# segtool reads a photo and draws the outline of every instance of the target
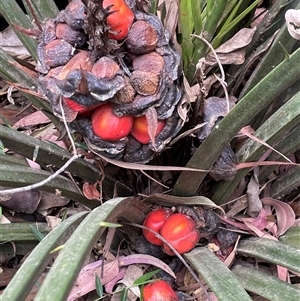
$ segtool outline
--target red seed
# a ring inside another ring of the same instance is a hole
[[[131,129],[133,121],[133,116],[127,116],[119,117],[114,114],[112,106],[107,103],[102,105],[93,112],[91,119],[92,123],[92,127],[95,134],[104,140],[111,141],[115,141],[123,138],[128,135]]]
[[[124,0],[104,0],[103,3],[103,7],[106,8],[110,5],[113,5],[110,9],[109,11],[112,12],[107,18],[107,23],[110,27],[110,31],[109,35],[110,39],[121,40],[127,37],[130,28],[132,24],[134,19],[134,15],[132,11],[129,6],[128,6]]]
[[[163,225],[167,219],[169,217],[173,214],[172,210],[160,208],[153,211],[148,214],[144,222],[144,226],[149,228],[154,231],[159,233],[160,230]],[[158,238],[155,235],[155,234],[147,230],[143,229],[143,233],[146,239],[151,243],[155,245],[162,245],[162,241]]]
[[[178,213],[174,214],[168,218],[161,228],[160,233],[163,238],[168,241],[170,245],[171,245],[181,254],[189,251],[195,247],[200,238],[200,233],[196,228],[196,224],[194,220],[190,217],[184,214]],[[163,248],[165,253],[169,255],[174,255],[174,253],[167,244],[163,244]]]
[[[144,301],[179,301],[179,298],[175,292],[170,285],[170,284],[163,280],[158,280],[145,286],[142,291]]]
[[[150,141],[150,137],[148,129],[148,125],[146,117],[144,115],[134,119],[132,128],[131,133],[132,136],[141,143],[144,144],[148,144]],[[157,120],[157,127],[155,136],[156,136],[160,133],[163,128],[165,124],[165,121],[161,120]]]

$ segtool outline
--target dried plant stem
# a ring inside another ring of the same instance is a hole
[[[222,65],[215,50],[211,44],[201,35],[191,35],[193,36],[200,39],[202,41],[209,47],[214,55],[220,70],[221,74],[221,78],[219,77],[215,74],[214,75],[218,81],[219,81],[222,86],[224,91],[227,104],[227,112],[231,111],[230,110],[230,106],[228,93],[227,88],[227,83],[225,80],[225,73]]]
[[[39,30],[42,31],[43,29],[39,20],[37,16],[38,15],[36,15],[31,3],[29,2],[31,1],[25,0],[26,3],[30,11]]]

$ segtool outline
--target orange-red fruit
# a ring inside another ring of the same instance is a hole
[[[194,220],[190,217],[184,214],[177,213],[170,216],[163,225],[160,231],[161,236],[166,240],[181,254],[189,251],[195,247],[200,238],[200,233],[196,228],[196,224]],[[163,248],[165,253],[169,255],[174,255],[173,251],[165,244],[163,244]]]
[[[80,104],[75,101],[72,100],[68,98],[65,98],[64,100],[67,106],[71,108],[73,111],[78,112],[84,112],[87,108]]]
[[[132,24],[134,19],[134,15],[132,11],[129,7],[124,0],[104,0],[103,3],[103,7],[106,8],[110,5],[114,5],[110,8],[109,12],[113,12],[107,17],[107,24],[109,25],[110,29],[109,38],[117,40],[121,40],[125,38],[128,34],[130,28]]]
[[[152,283],[145,285],[142,292],[144,301],[160,301],[164,300],[171,301],[179,301],[179,298],[175,292],[172,288],[166,281],[162,280],[159,280]]]
[[[86,107],[82,105],[75,101],[68,98],[64,98],[65,104],[69,107],[74,111],[79,113],[80,114],[90,111],[96,108],[98,105],[90,107]]]
[[[150,140],[150,137],[148,129],[148,123],[146,118],[144,115],[134,119],[132,128],[131,133],[132,136],[141,143],[144,144],[148,144]],[[165,125],[165,121],[161,120],[158,120],[157,123],[156,133],[155,136],[157,136]]]
[[[113,109],[110,104],[106,103],[106,104],[102,105],[93,112],[91,119],[92,124],[92,128],[95,134],[99,137],[104,140],[111,141],[115,141],[120,139],[128,135],[131,129],[133,121],[133,116],[127,116],[119,117],[113,113]]]
[[[159,233],[160,230],[163,225],[167,219],[168,218],[173,214],[172,210],[168,209],[164,209],[160,208],[153,211],[149,213],[145,219],[143,226],[144,224],[144,226],[149,228],[154,231]],[[157,237],[156,238],[155,234],[147,230],[143,229],[143,233],[145,238],[151,243],[155,245],[162,245],[162,241]]]

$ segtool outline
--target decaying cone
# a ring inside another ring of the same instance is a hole
[[[180,56],[173,48],[170,42],[170,38],[159,19],[154,15],[141,12],[121,1],[117,1],[115,5],[107,5],[106,0],[73,0],[56,18],[47,21],[41,37],[38,49],[39,64],[36,69],[41,72],[40,80],[42,92],[51,104],[54,114],[62,116],[60,101],[62,102],[66,118],[72,130],[82,135],[88,146],[105,156],[132,162],[140,162],[145,163],[152,159],[156,152],[161,152],[170,141],[180,130],[184,121],[179,117],[176,107],[181,98],[181,90],[179,84]],[[139,141],[129,133],[126,137],[116,141],[104,141],[93,132],[91,125],[91,117],[94,110],[98,107],[107,102],[112,105],[114,114],[120,118],[128,115],[134,118],[145,115],[144,134],[151,138]],[[163,128],[156,133],[157,123]],[[116,5],[124,5],[124,9]],[[128,12],[128,16],[124,16],[124,12]],[[122,21],[128,22],[123,26]]]

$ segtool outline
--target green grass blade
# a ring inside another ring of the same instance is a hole
[[[6,300],[13,301],[22,301],[26,299],[32,287],[37,280],[39,276],[44,270],[49,263],[49,261],[53,258],[54,254],[50,254],[50,251],[61,244],[63,244],[70,234],[74,229],[81,221],[88,212],[81,212],[67,219],[58,226],[51,231],[43,240],[32,252],[21,266],[18,271],[5,289],[0,299],[4,301]]]
[[[295,286],[289,283],[282,281],[275,277],[263,272],[257,270],[253,268],[248,268],[241,265],[235,265],[232,270],[234,274],[247,291],[250,291],[263,297],[269,300],[276,301],[298,301],[300,298],[300,289]]]
[[[196,34],[200,34],[202,30],[203,26],[201,15],[202,14],[200,1],[192,1],[194,0],[190,1],[191,8],[193,20],[194,26],[194,33]]]
[[[259,112],[273,101],[280,94],[300,78],[300,49],[297,49],[291,56],[289,60],[284,61],[276,67],[247,94],[241,99],[238,103],[218,125],[203,142],[194,154],[186,166],[201,169],[210,170],[218,157],[222,151],[240,130],[244,126],[250,122]],[[188,196],[195,195],[206,174],[200,173],[182,172],[175,185],[173,191],[173,195]]]
[[[194,24],[193,20],[192,5],[191,1],[194,1],[192,0],[184,0],[180,1],[180,14],[179,18],[180,22],[180,27],[182,38],[182,60],[183,58],[185,73],[188,69],[191,63],[191,60],[193,52],[193,44],[191,35],[193,32]],[[201,16],[198,17],[201,18]]]
[[[41,241],[45,236],[40,230],[40,228],[39,230],[35,224],[35,226],[31,225],[31,229],[34,235],[38,241]]]
[[[246,239],[240,242],[237,249],[238,252],[244,255],[258,258],[277,265],[283,266],[299,273],[300,271],[300,249],[290,246],[274,240],[261,238],[252,238],[250,239]]]
[[[226,28],[232,21],[236,15],[241,6],[243,2],[243,0],[237,0],[232,7],[232,10],[230,11],[228,16],[224,22],[224,23],[219,31],[218,35],[217,36],[221,34],[223,30],[223,28]],[[245,3],[248,3],[246,0]]]
[[[219,25],[222,22],[223,18],[226,18],[226,15],[224,15],[224,10],[226,10],[226,6],[229,5],[227,1],[223,1],[207,0],[206,3],[206,7],[204,10],[204,16],[205,14],[204,20],[202,24],[202,33],[204,38],[210,43]],[[196,69],[196,65],[201,57],[204,57],[208,49],[208,47],[205,43],[195,37],[193,40],[193,47],[194,51],[191,57],[191,62],[187,69],[185,67],[185,74],[189,82],[191,82],[193,78]],[[200,6],[199,1],[189,0],[196,3]],[[194,32],[190,31],[189,35]],[[202,18],[199,15],[198,18]],[[189,13],[193,15],[192,12]]]
[[[229,24],[225,23],[225,24],[219,32],[217,36],[213,39],[212,44],[215,48],[219,46],[224,36],[234,28],[240,22],[244,19],[246,15],[253,11],[260,1],[261,0],[256,0],[250,5],[238,16],[232,20]],[[236,12],[239,6],[237,5],[234,9]]]
[[[136,279],[133,283],[134,285],[138,286],[144,284],[149,281],[152,277],[160,271],[161,271],[160,269],[156,269],[156,270],[146,273]]]
[[[197,248],[184,255],[185,258],[202,277],[203,278],[219,300],[226,301],[250,301],[252,300],[246,292],[241,284],[235,277],[232,273],[218,257],[212,252],[206,248]]]
[[[156,14],[157,10],[158,0],[150,0],[149,11],[150,13],[155,14]]]

